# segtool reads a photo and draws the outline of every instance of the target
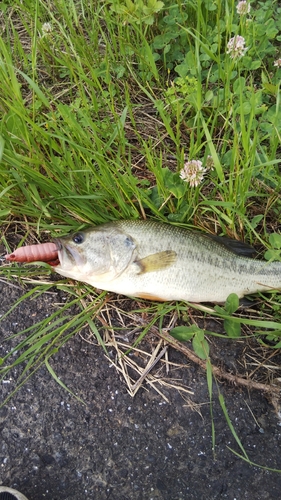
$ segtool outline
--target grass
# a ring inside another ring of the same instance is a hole
[[[280,9],[276,1],[253,5],[249,14],[239,16],[233,1],[215,3],[208,1],[181,2],[175,0],[126,2],[119,0],[98,0],[94,2],[57,0],[51,1],[0,2],[0,109],[2,117],[0,128],[0,213],[4,247],[46,240],[87,225],[125,218],[148,218],[182,225],[246,240],[280,259],[280,241],[271,235],[278,230],[281,205],[280,148],[280,54],[278,50],[281,30]],[[81,284],[76,287],[62,280],[54,284],[69,294],[69,301],[49,318],[18,334],[20,343],[2,360],[2,375],[18,364],[24,363],[20,384],[44,363],[52,373],[49,361],[52,354],[87,322],[102,344],[97,325],[106,297]],[[223,308],[199,308],[202,315],[214,315],[224,321],[225,330],[230,337],[241,338],[245,324],[260,344],[276,349],[280,347],[280,295],[263,295],[253,313],[240,313],[232,301]],[[180,335],[193,340],[194,351],[209,362],[204,343],[207,332],[199,328],[189,330],[186,304],[157,305],[139,302],[134,318],[144,335],[152,325],[159,325],[161,330],[166,318],[175,314],[184,325]],[[40,279],[20,300],[46,292],[53,284],[50,268],[46,265],[39,268],[12,264],[1,266],[1,279],[28,284]],[[192,187],[178,177],[186,159],[205,162],[212,157],[212,166],[197,187]],[[238,35],[245,37],[247,52],[235,60],[226,52],[229,39]],[[140,321],[144,313],[149,319],[145,327]],[[78,310],[73,318],[69,312],[74,305]],[[209,363],[207,384],[211,389]],[[120,317],[126,318],[126,311],[120,311]]]

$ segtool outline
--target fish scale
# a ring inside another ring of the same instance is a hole
[[[239,255],[226,247],[223,239],[219,241],[201,233],[167,224],[150,221],[117,221],[88,229],[80,233],[78,239],[71,236],[59,239],[57,243],[59,248],[58,255],[60,264],[54,268],[59,274],[88,283],[97,288],[126,295],[164,301],[169,300],[184,300],[192,302],[208,302],[223,303],[230,293],[236,293],[239,297],[256,292],[281,288],[281,262],[270,263]]]

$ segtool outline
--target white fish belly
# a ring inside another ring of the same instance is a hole
[[[277,277],[272,279],[258,273],[253,276],[243,274],[231,273],[224,274],[224,270],[219,269],[205,263],[204,268],[204,272],[195,271],[193,266],[186,266],[185,269],[172,266],[168,269],[136,275],[135,271],[131,273],[129,269],[121,276],[107,283],[101,283],[94,279],[89,279],[90,284],[98,288],[100,288],[120,294],[157,300],[169,301],[170,300],[185,300],[191,302],[214,302],[221,303],[225,301],[229,294],[236,293],[239,297],[260,291],[267,291],[278,288],[281,280]]]

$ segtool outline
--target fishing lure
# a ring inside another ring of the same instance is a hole
[[[28,262],[28,263],[36,261],[46,262],[52,265],[58,265],[58,252],[57,245],[51,241],[46,243],[39,244],[33,245],[29,245],[18,248],[13,253],[5,255],[5,259],[9,261],[16,262]]]

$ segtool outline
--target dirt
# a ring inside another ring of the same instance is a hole
[[[281,425],[274,408],[261,392],[248,390],[226,383],[213,384],[213,419],[215,427],[216,445],[212,451],[212,428],[206,375],[200,367],[193,364],[181,353],[169,348],[168,353],[170,360],[180,365],[172,370],[169,377],[178,379],[194,393],[185,397],[175,389],[165,389],[164,393],[169,402],[145,383],[134,398],[129,395],[124,380],[99,346],[88,343],[76,334],[52,357],[50,364],[61,381],[83,401],[84,405],[58,384],[45,367],[40,368],[1,410],[0,483],[18,489],[31,500],[80,500],[84,499],[137,500],[226,499],[237,500],[254,499],[280,499],[281,474],[246,463],[231,450],[241,452],[228,426],[218,400],[218,390],[223,394],[231,421],[242,444],[252,462],[274,469],[281,469],[280,449]],[[66,297],[54,288],[51,293],[24,302],[0,323],[1,344],[0,357],[8,352],[16,340],[5,340],[11,335],[49,315]],[[214,360],[224,362],[231,370],[238,366],[237,352],[233,342],[219,339],[211,344],[211,355]],[[4,314],[24,291],[0,281],[1,300],[0,315]],[[2,399],[10,392],[22,367],[15,367],[2,381]],[[114,357],[114,351],[109,349],[109,356]]]

